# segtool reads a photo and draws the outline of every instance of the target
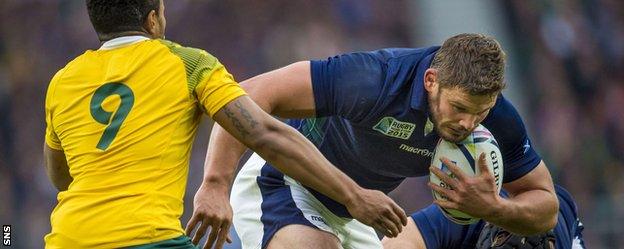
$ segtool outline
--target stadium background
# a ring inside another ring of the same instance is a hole
[[[515,1],[473,0],[466,1],[298,0],[231,1],[169,0],[167,4],[167,38],[189,46],[203,48],[219,58],[240,81],[265,71],[307,58],[323,58],[337,53],[386,47],[413,47],[439,44],[445,37],[462,32],[480,32],[493,35],[501,41],[509,56],[508,79],[509,87],[505,93],[518,105],[538,150],[545,159],[556,181],[570,190],[579,204],[580,215],[586,226],[584,237],[591,248],[624,248],[624,134],[624,2],[617,0]],[[83,0],[1,0],[0,9],[0,223],[13,225],[13,247],[18,248],[41,248],[43,235],[49,231],[49,214],[55,202],[56,192],[45,175],[42,162],[42,147],[44,132],[44,96],[49,80],[57,70],[86,49],[98,48],[99,44],[88,20]],[[186,211],[182,220],[184,225],[192,211],[192,197],[201,179],[202,166],[211,122],[205,118],[194,147],[186,199]],[[392,195],[409,213],[430,203],[430,192],[425,184],[427,177],[408,180]],[[236,240],[229,248],[240,248]]]

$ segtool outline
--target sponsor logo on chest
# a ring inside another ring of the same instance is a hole
[[[399,149],[404,150],[404,151],[419,155],[421,156],[430,158],[433,157],[433,152],[427,149],[423,148],[419,148],[411,146],[405,144],[401,144],[399,147]]]
[[[372,129],[378,131],[387,136],[407,140],[412,134],[415,128],[415,124],[406,122],[399,121],[393,117],[383,117]]]

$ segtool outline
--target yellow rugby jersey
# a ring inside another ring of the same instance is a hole
[[[67,191],[58,193],[58,203],[51,215],[51,231],[45,238],[46,248],[114,248],[156,242],[184,235],[180,221],[192,142],[202,114],[207,113],[211,117],[227,103],[245,93],[216,58],[202,50],[184,47],[165,40],[152,40],[134,37],[123,37],[130,41],[124,46],[106,50],[87,51],[60,70],[53,78],[48,89],[45,106],[47,127],[45,142],[52,148],[64,151],[73,181]]]

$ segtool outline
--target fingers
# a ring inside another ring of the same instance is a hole
[[[354,218],[389,237],[395,237],[403,230],[403,224],[407,224],[407,219],[404,211],[391,199],[382,192],[375,190],[362,189],[360,193],[362,198],[355,200],[369,200],[364,204],[352,202],[347,205],[347,208]]]
[[[378,219],[374,221],[372,227],[376,230],[380,232],[385,236],[390,237],[395,237],[390,227],[393,227],[389,223],[392,223],[388,221],[388,224],[383,220],[386,220],[382,218],[378,218]]]
[[[454,202],[448,201],[447,200],[435,199],[433,202],[441,207],[448,209],[454,209],[458,210],[459,208],[458,204]]]
[[[377,222],[373,222],[373,223],[369,225],[375,229],[375,230],[380,232],[385,236],[390,236],[390,233],[386,227],[382,224]]]
[[[203,248],[208,249],[213,248],[213,243],[215,249],[222,249],[225,242],[232,243],[232,239],[229,235],[229,229],[231,225],[229,222],[222,222],[219,224],[214,224],[210,225],[210,232],[208,238],[204,244]],[[208,221],[204,220],[192,240],[193,244],[197,245],[206,232],[208,228]]]
[[[194,214],[193,215],[187,224],[186,229],[185,231],[186,235],[190,237],[196,225],[199,220],[200,219],[198,215]]]
[[[447,199],[451,201],[455,200],[455,192],[452,190],[447,189],[438,185],[429,182],[428,185],[430,188]]]
[[[486,160],[486,156],[485,153],[481,153],[478,159],[478,165],[480,172],[481,175],[491,175],[492,173],[489,168]]]
[[[395,213],[399,218],[402,226],[401,227],[400,231],[402,231],[402,227],[407,225],[407,216],[404,210],[397,205],[393,205],[393,210]]]
[[[208,223],[204,220],[201,224],[200,226],[195,233],[194,237],[193,235],[192,243],[195,245],[197,245],[201,239],[205,234],[206,231],[208,227]]]
[[[458,180],[453,178],[446,173],[439,169],[440,168],[435,167],[431,166],[433,167],[430,167],[430,171],[437,176],[440,180],[448,185],[453,189],[456,189],[458,186]]]
[[[207,240],[204,247],[206,249],[206,248],[210,248],[214,243],[217,238],[217,237],[220,232],[220,225],[222,224],[214,224],[211,226],[211,230],[210,232]]]
[[[387,218],[383,220],[385,228],[390,233],[389,237],[394,237],[398,236],[398,234],[402,232],[403,226],[407,225],[407,218],[405,213],[396,203],[392,202],[390,205],[390,209],[384,214],[387,214],[383,217]]]
[[[228,241],[228,243],[231,243],[231,240],[229,236],[229,231],[230,225],[227,223],[222,223],[220,227],[219,232],[216,243],[214,248],[217,249],[221,249],[226,241]]]
[[[440,159],[443,164],[447,166],[447,167],[459,181],[465,178],[466,176],[464,172],[453,162],[449,160],[449,159],[445,157],[441,157],[441,159]]]
[[[397,236],[400,232],[401,226],[397,223],[391,220],[382,218],[382,221],[381,221],[387,232],[389,232],[389,234],[387,234],[387,236],[393,238]]]

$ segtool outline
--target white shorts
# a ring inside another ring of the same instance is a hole
[[[254,153],[246,163],[238,174],[233,185],[231,200],[234,214],[233,224],[242,242],[243,249],[253,249],[266,248],[270,240],[277,231],[285,226],[293,224],[304,225],[325,231],[335,235],[340,241],[344,249],[380,249],[382,245],[373,228],[365,225],[354,219],[338,217],[331,212],[304,187],[292,178],[283,175],[259,156]]]

